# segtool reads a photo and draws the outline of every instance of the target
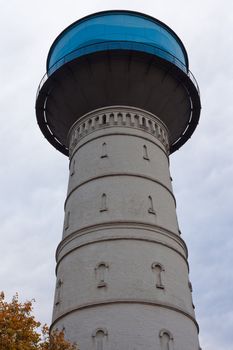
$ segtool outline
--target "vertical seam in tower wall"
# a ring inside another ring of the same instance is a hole
[[[87,180],[82,182],[73,188],[68,194],[65,200],[64,205],[64,210],[66,209],[66,205],[68,200],[73,193],[80,187],[92,181],[97,180],[102,178],[118,176],[135,177],[146,179],[150,181],[154,182],[160,185],[165,189],[168,191],[168,192],[172,197],[174,201],[175,207],[176,209],[176,200],[174,195],[170,189],[164,184],[162,183],[158,180],[148,176],[140,174],[132,173],[107,173],[109,174],[104,174],[88,179]]]

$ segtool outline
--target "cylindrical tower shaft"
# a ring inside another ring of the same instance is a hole
[[[68,340],[77,342],[83,350],[199,350],[198,327],[195,319],[188,273],[187,248],[180,236],[176,213],[176,204],[169,171],[169,154],[180,148],[192,135],[198,123],[200,112],[200,99],[198,85],[190,71],[187,53],[181,40],[168,26],[156,19],[141,13],[115,10],[93,14],[75,22],[60,34],[51,47],[47,61],[47,72],[39,87],[36,106],[38,124],[48,141],[57,149],[70,157],[70,174],[67,198],[65,202],[65,215],[63,237],[57,249],[57,281],[52,324],[51,329],[64,329]]]
[[[198,328],[195,318],[188,275],[187,248],[180,235],[176,214],[176,203],[172,188],[169,170],[169,136],[167,128],[158,117],[146,111],[130,106],[113,106],[93,111],[81,117],[71,128],[69,134],[70,174],[67,198],[65,202],[65,215],[63,237],[57,249],[57,283],[54,306],[52,329],[64,328],[67,338],[78,343],[81,350],[155,350],[199,350]]]

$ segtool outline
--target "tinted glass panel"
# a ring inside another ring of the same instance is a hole
[[[148,52],[159,56],[178,65],[184,70],[186,67],[186,60],[184,52],[180,43],[176,37],[168,29],[158,22],[138,14],[116,13],[109,12],[104,14],[97,14],[82,21],[77,22],[62,33],[55,42],[50,53],[48,61],[48,68],[50,68],[55,64],[53,71],[66,62],[88,53],[105,50],[120,49],[131,49]]]

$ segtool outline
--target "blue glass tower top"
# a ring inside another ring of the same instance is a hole
[[[88,16],[77,21],[64,30],[55,40],[49,52],[47,62],[47,71],[49,75],[66,63],[84,55],[101,51],[118,50],[129,50],[145,52],[162,58],[174,64],[184,71],[188,72],[188,58],[184,46],[179,38],[168,26],[154,18],[137,12],[118,10],[101,12]]]

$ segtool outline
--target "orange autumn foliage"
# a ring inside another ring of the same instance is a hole
[[[41,323],[35,320],[35,318],[32,314],[32,301],[27,301],[21,304],[18,299],[18,294],[15,295],[10,302],[5,301],[4,293],[2,291],[0,294],[0,350],[78,350],[78,347],[74,344],[72,344],[65,339],[63,331],[55,331],[49,334],[49,329],[47,325],[43,325],[40,332]]]

